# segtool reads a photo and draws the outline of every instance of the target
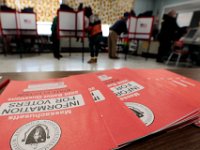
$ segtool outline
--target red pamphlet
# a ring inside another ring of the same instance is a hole
[[[86,74],[82,75],[78,75],[71,78],[77,80],[78,84],[82,85],[88,89],[95,102],[95,104],[106,125],[113,136],[113,138],[119,146],[135,140],[145,136],[149,134],[149,133],[146,129],[146,127],[138,117],[131,112],[118,98],[110,91],[107,88],[102,82],[98,80],[94,74]]]
[[[178,121],[194,113],[198,112],[198,107],[194,107],[192,104],[188,106],[188,103],[180,102],[180,97],[176,95],[169,93],[158,87],[153,84],[151,84],[145,80],[140,76],[134,73],[128,69],[121,69],[119,70],[112,70],[104,71],[96,73],[97,78],[106,84],[109,89],[114,92],[119,99],[124,102],[126,106],[132,110],[144,123],[147,127],[147,128],[153,132],[159,131],[167,128]]]
[[[191,79],[172,72],[166,70],[160,69],[156,69],[152,70],[132,70],[132,73],[135,74],[139,75],[143,78],[147,80],[148,83],[151,83],[150,82],[155,84],[161,88],[176,95],[178,95],[183,98],[182,99],[183,102],[183,100],[191,105],[191,104],[200,108],[200,82],[196,81]],[[196,124],[198,127],[199,125],[198,120]]]
[[[4,91],[0,98],[0,134],[3,135],[0,139],[1,150],[6,150],[10,148],[14,150],[24,149],[28,150],[51,149],[66,150],[64,149],[78,150],[83,149],[94,150],[111,149],[117,147],[115,143],[103,122],[88,91],[67,78],[57,79],[39,81],[11,81],[7,88]]]

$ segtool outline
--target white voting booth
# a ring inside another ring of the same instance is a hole
[[[1,29],[2,35],[2,36],[5,35],[17,35],[18,33],[17,21],[16,16],[16,12],[0,12]]]
[[[26,35],[30,36],[33,35],[37,35],[36,15],[35,13],[29,13],[11,12],[0,12],[1,26],[2,35],[4,36],[9,35],[18,35],[18,36],[22,35]]]
[[[85,18],[84,11],[81,11],[77,12],[77,36],[80,37],[84,38],[85,36]]]
[[[130,17],[127,22],[128,34],[128,38],[130,39],[134,39],[135,38],[136,28],[137,22],[137,18],[135,17]]]
[[[20,32],[20,35],[34,36],[35,35],[36,37],[37,33],[37,30],[36,15],[35,13],[17,13],[17,18],[18,28]]]
[[[83,42],[82,43],[82,61],[84,61],[84,47],[85,29],[85,18],[84,11],[76,11],[78,12],[72,11],[60,11],[62,10],[58,11],[58,37],[61,38],[69,38],[69,48],[71,48],[71,38],[75,38],[77,37],[81,38]]]
[[[127,20],[127,24],[128,32],[127,37],[129,41],[133,40],[138,41],[137,44],[139,41],[140,40],[145,40],[149,42],[148,50],[147,50],[149,53],[150,44],[151,40],[151,36],[153,27],[154,17],[129,17],[128,22]],[[137,45],[137,47],[136,50],[138,47]],[[126,56],[125,57],[126,59]]]
[[[76,35],[76,13],[74,12],[63,11],[59,11],[58,18],[59,34],[59,38],[66,37],[75,37]]]
[[[150,40],[152,31],[153,24],[154,18],[152,17],[130,17],[127,22],[128,32],[128,37],[129,39],[142,40]]]
[[[7,40],[7,36],[13,36],[17,37],[18,40],[21,40],[24,36],[29,37],[37,37],[38,35],[37,31],[36,18],[36,14],[34,13],[24,13],[13,11],[14,12],[4,11],[0,11],[0,19],[1,35],[5,40],[6,42]],[[20,53],[20,57],[22,57],[22,51],[20,47],[19,51]],[[6,50],[5,53],[4,51],[5,55],[6,55]],[[19,42],[18,44],[20,44]]]
[[[59,11],[58,14],[58,18],[59,34],[59,38],[66,37],[84,37],[85,35],[84,28],[85,24],[84,17],[84,11],[75,12],[69,11]]]
[[[143,39],[150,40],[152,31],[153,23],[153,17],[149,18],[138,18],[137,22],[136,33],[135,38],[138,39]]]

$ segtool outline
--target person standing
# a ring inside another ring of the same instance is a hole
[[[94,15],[96,14],[90,16],[90,21],[88,30],[89,34],[89,46],[91,58],[88,62],[89,63],[97,63],[98,53],[99,55],[100,44],[102,37],[101,21],[98,16],[98,15]]]
[[[53,43],[52,47],[53,49],[53,54],[55,58],[59,60],[59,59],[63,57],[60,53],[60,40],[58,36],[58,16],[55,16],[53,20],[53,22],[51,28],[52,33],[50,38]],[[60,4],[60,8],[56,11],[58,12],[59,10],[64,11],[74,11],[73,7],[72,9],[68,4]]]
[[[53,43],[52,47],[53,49],[53,56],[57,59],[59,60],[62,56],[60,53],[60,41],[57,34],[57,27],[58,17],[56,16],[53,20],[52,26],[51,29],[52,33],[51,36],[51,40]]]
[[[113,24],[110,28],[110,30],[108,40],[109,54],[109,58],[114,59],[119,59],[119,57],[117,55],[117,42],[118,36],[122,33],[126,33],[124,34],[128,33],[128,31],[127,27],[126,22],[130,14],[128,13],[124,13],[124,16],[119,20]]]
[[[157,60],[155,61],[160,62],[164,62],[164,60],[169,54],[171,50],[173,43],[176,39],[176,35],[180,28],[178,26],[176,22],[176,11],[172,10],[167,14],[166,13],[163,17],[163,20],[160,32],[158,36],[158,40],[160,44],[158,51]]]

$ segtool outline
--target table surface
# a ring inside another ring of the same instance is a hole
[[[122,148],[122,150],[200,150],[200,128],[197,127],[193,125],[189,125],[191,126],[184,127],[184,128],[173,131],[167,132],[161,132],[144,138],[134,142],[127,146]],[[37,72],[17,73],[0,73],[0,76],[3,76],[3,79],[8,78],[14,80],[38,80],[42,79],[59,78],[66,77],[72,75],[86,73],[90,72],[88,71],[72,71],[68,72],[64,71],[58,72]],[[169,70],[171,71],[185,76],[196,80],[200,81],[200,69],[175,69],[173,70]]]

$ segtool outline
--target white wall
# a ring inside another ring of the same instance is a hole
[[[154,0],[135,0],[135,4],[134,8],[136,15],[137,15],[146,11],[150,10],[154,10]]]
[[[155,0],[154,7],[154,13],[155,15],[158,11],[160,15],[160,12],[161,14],[164,8],[165,7],[168,5],[174,5],[186,2],[188,3],[198,1],[200,0]]]
[[[162,19],[162,15],[163,17],[164,13],[168,13],[169,11],[173,9],[177,11],[178,14],[183,14],[185,13],[187,17],[187,13],[193,13],[195,11],[199,10],[200,6],[200,0],[155,0],[155,5],[154,14],[157,14],[158,11],[159,13],[158,12],[159,20],[161,25]],[[187,19],[189,20],[188,17]],[[188,26],[187,24],[186,26]],[[180,23],[180,20],[179,21]]]

